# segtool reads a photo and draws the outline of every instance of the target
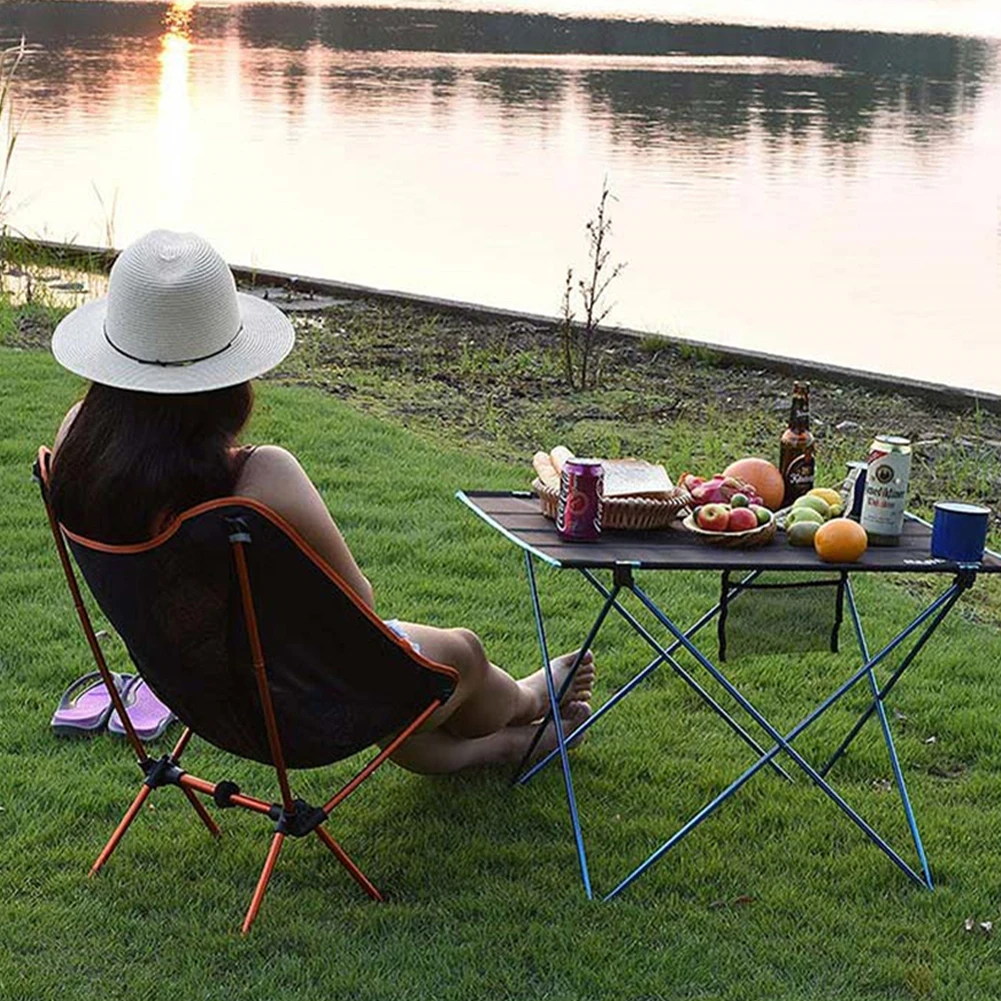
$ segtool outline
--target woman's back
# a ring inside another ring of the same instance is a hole
[[[322,556],[369,606],[373,606],[373,593],[316,489],[294,456],[279,446],[236,446],[235,440],[250,413],[253,397],[249,384],[201,394],[155,395],[93,384],[84,400],[69,411],[57,436],[54,451],[51,497],[57,519],[77,534],[110,544],[131,544],[146,541],[165,529],[178,514],[205,501],[232,495],[254,498],[278,513]]]

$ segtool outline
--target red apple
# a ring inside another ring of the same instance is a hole
[[[749,530],[758,527],[758,522],[757,517],[754,511],[747,507],[738,507],[731,510],[729,516],[726,530],[730,532],[737,532]]]
[[[697,523],[700,528],[707,531],[726,531],[731,515],[729,505],[710,503],[702,506],[697,517]]]

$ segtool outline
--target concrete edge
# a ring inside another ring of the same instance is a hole
[[[746,367],[789,375],[852,383],[884,393],[911,395],[954,409],[978,408],[1001,414],[1001,396],[976,390],[811,361],[792,359],[768,353],[618,326],[606,326],[601,329],[607,335],[646,340],[660,337],[666,346],[704,352],[723,364]],[[557,327],[562,320],[556,317],[333,280],[231,264],[236,281],[254,285],[275,285],[295,290],[354,298],[369,298],[401,305],[415,305],[441,312],[461,315],[484,321],[522,322],[542,327]],[[56,259],[108,270],[120,250],[9,236],[5,240],[30,250],[40,250]]]

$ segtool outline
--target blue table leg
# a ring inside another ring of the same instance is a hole
[[[676,639],[666,650],[619,601],[615,601],[615,609],[640,637],[644,639],[658,655],[656,663],[667,662],[674,672],[750,747],[759,755],[764,754],[764,749],[740,725],[678,662],[672,655],[682,643]],[[715,606],[683,634],[689,639],[719,611],[721,603]],[[747,590],[748,582],[759,575],[761,571],[754,571],[733,586],[728,600],[732,601],[737,596]],[[785,779],[791,781],[790,777],[777,763],[771,762],[771,767]],[[608,591],[595,578],[592,583],[602,594]]]
[[[934,889],[931,874],[895,746],[882,697],[880,693],[874,670],[869,669],[868,678],[885,743],[907,821],[922,869],[927,889]],[[846,594],[850,616],[853,622],[860,651],[864,662],[870,662],[870,653],[850,581],[846,585]]]
[[[918,639],[880,691],[879,700],[885,699],[905,670],[915,658],[926,641],[946,616],[966,588],[971,585],[960,579],[941,596],[945,599],[938,609],[932,624],[923,636]],[[876,710],[876,701],[872,701],[839,746],[819,771],[821,776],[825,776],[845,752],[865,724]],[[914,625],[897,636],[887,649],[891,649],[903,641],[912,630]]]
[[[554,728],[556,735],[558,752],[560,756],[573,832],[583,886],[588,899],[593,899],[593,895],[588,868],[567,751],[567,743],[561,726],[557,724]],[[559,700],[553,677],[545,631],[531,554],[526,551],[525,558],[538,639],[543,661],[543,667],[551,710],[556,719],[559,715]]]
[[[927,886],[925,882],[853,808],[841,797],[791,745],[791,741],[810,725],[864,677],[909,635],[955,598],[959,585],[953,584],[916,617],[914,621],[894,640],[865,664],[791,731],[784,738],[766,719],[692,643],[656,604],[638,586],[632,589],[645,606],[681,643],[688,651],[776,742],[772,749],[694,816],[674,835],[620,882],[604,899],[610,899],[622,891],[711,814],[780,751],[784,751],[808,776],[890,860],[918,885]],[[923,643],[941,620],[936,619],[917,643]]]
[[[590,649],[611,607],[615,604],[620,589],[617,585],[610,593],[606,595],[606,600],[577,655],[564,682],[558,692],[554,705],[559,706],[573,679],[586,651]],[[553,718],[553,710],[551,707],[537,729],[529,746],[515,771],[515,784],[524,784],[544,763],[550,761],[559,751],[557,747],[526,773],[522,773],[543,734]],[[584,730],[585,726],[594,717],[588,717],[573,734],[568,736],[568,741]]]

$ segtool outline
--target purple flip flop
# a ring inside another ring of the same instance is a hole
[[[142,678],[137,675],[131,677],[121,693],[126,710],[139,738],[143,740],[154,740],[162,736],[168,727],[176,718],[170,709],[158,699]],[[111,713],[107,723],[108,732],[124,736],[125,730],[117,711]]]
[[[50,723],[53,732],[60,736],[78,736],[96,733],[105,726],[112,711],[111,697],[99,673],[93,672],[74,681],[64,693]],[[126,674],[112,674],[112,679],[119,693],[123,693],[135,676]]]

